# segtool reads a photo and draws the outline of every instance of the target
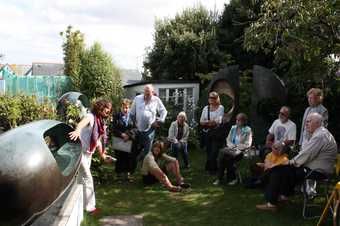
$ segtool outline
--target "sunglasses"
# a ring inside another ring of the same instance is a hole
[[[280,115],[287,116],[287,114],[283,112],[279,112]]]
[[[212,99],[216,99],[218,98],[214,96],[210,96],[207,98]]]

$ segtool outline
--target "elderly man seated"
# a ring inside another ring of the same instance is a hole
[[[295,185],[303,181],[306,175],[310,173],[313,169],[311,176],[316,179],[323,179],[325,175],[329,175],[333,173],[337,152],[337,146],[334,138],[330,132],[326,128],[322,126],[322,121],[323,119],[321,115],[317,113],[312,113],[307,116],[306,125],[306,130],[312,135],[305,144],[300,152],[294,158],[283,163],[285,166],[276,166],[272,168],[266,186],[264,195],[265,197],[266,203],[261,205],[256,205],[256,208],[262,210],[277,211],[277,202],[281,200],[286,200],[288,195],[292,193]]]
[[[271,147],[272,145],[277,143],[281,143],[285,152],[289,152],[291,146],[295,143],[296,137],[296,124],[289,119],[290,115],[290,108],[287,106],[282,106],[279,112],[278,119],[275,120],[271,126],[268,132],[268,134],[266,138],[266,142],[265,149],[260,151],[262,152],[260,154],[262,159],[267,153],[271,151]]]

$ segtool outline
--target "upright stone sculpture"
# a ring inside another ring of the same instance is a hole
[[[287,92],[284,84],[276,74],[270,70],[266,68],[261,66],[255,65],[253,68],[253,87],[251,101],[251,126],[253,130],[256,144],[262,144],[265,142],[265,138],[269,128],[274,119],[277,118],[278,112],[281,105],[285,103]]]
[[[74,179],[80,164],[81,156],[81,147],[79,141],[74,142],[69,139],[68,134],[73,129],[66,124],[52,120],[41,120],[24,125],[3,133],[0,137],[0,198],[1,202],[0,209],[0,225],[25,225],[30,223],[39,215],[48,209],[65,191]]]
[[[89,107],[90,107],[90,103],[87,97],[83,94],[79,92],[68,92],[64,94],[58,99],[57,108],[57,114],[62,116],[66,114],[66,109],[68,104],[70,104],[70,103],[75,105],[79,108],[80,112],[80,118],[86,114]]]
[[[225,107],[226,115],[226,120],[228,121],[232,121],[235,117],[238,112],[239,106],[239,90],[240,86],[239,81],[239,66],[237,65],[232,65],[234,66],[229,66],[225,68],[218,71],[211,82],[210,83],[208,87],[209,92],[214,91],[216,91],[220,96],[224,94],[231,98],[231,106],[223,106]]]
[[[221,101],[225,109],[225,113],[222,126],[223,126],[223,132],[224,132],[223,136],[227,137],[229,129],[233,122],[235,117],[238,112],[239,104],[239,69],[238,65],[233,65],[235,66],[230,66],[225,68],[218,71],[210,83],[208,87],[209,92],[216,91],[220,96]],[[226,100],[225,97],[228,97],[231,101],[224,102],[223,100]]]

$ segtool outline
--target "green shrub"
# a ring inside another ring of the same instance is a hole
[[[22,94],[17,95],[13,96],[5,94],[6,95],[0,95],[0,127],[5,131],[16,127],[36,120],[47,119],[56,119],[55,111],[53,107],[50,102],[46,99],[40,104],[35,96],[29,96]]]

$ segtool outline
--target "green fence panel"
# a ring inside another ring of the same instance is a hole
[[[6,86],[6,93],[13,95],[17,94],[22,93],[29,95],[35,95],[39,100],[43,100],[46,97],[52,101],[54,101],[58,98],[63,94],[71,90],[71,79],[67,76],[17,76],[12,74],[7,71],[4,71],[3,74]]]

